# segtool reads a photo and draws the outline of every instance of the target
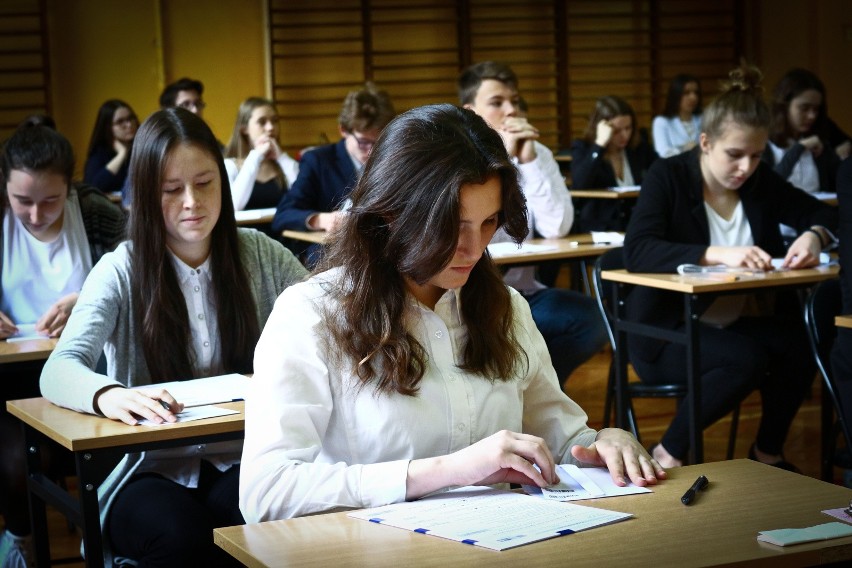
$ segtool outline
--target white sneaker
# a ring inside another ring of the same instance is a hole
[[[8,531],[4,531],[0,539],[0,568],[30,568],[35,566],[32,536],[19,537],[14,535]]]

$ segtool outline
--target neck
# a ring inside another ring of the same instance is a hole
[[[687,112],[681,111],[679,115],[681,120],[684,122],[688,122],[692,120],[692,118],[693,114],[691,112]]]
[[[430,309],[434,311],[437,302],[446,290],[427,283],[422,285],[419,284],[409,277],[405,275],[404,282],[406,290],[410,293],[421,303]]]
[[[706,165],[705,161],[706,157],[704,154],[701,154],[700,161],[700,167],[703,183],[703,192],[705,195],[718,196],[724,195],[727,191],[727,189],[718,184],[715,179],[710,173],[709,169]]]
[[[194,269],[197,268],[206,261],[210,253],[210,241],[208,237],[208,240],[202,243],[193,243],[177,245],[171,244],[167,245],[170,251],[179,259],[187,265]]]

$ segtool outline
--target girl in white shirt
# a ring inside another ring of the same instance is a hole
[[[244,101],[240,106],[231,138],[225,150],[225,163],[231,188],[231,193],[235,210],[255,209],[276,207],[282,194],[292,186],[298,174],[298,162],[280,149],[277,139],[279,134],[279,117],[271,100],[255,97],[251,97]]]
[[[240,486],[240,507],[248,522],[292,517],[339,508],[366,507],[414,499],[453,486],[516,482],[544,486],[556,481],[555,464],[570,461],[607,466],[617,483],[653,484],[666,475],[631,435],[619,429],[590,430],[583,411],[562,392],[545,345],[521,296],[503,283],[485,248],[499,226],[519,244],[528,230],[518,175],[498,134],[474,113],[447,104],[413,109],[388,124],[367,162],[342,228],[333,237],[323,264],[312,279],[291,288],[278,299],[255,352],[255,374],[246,408],[246,430]]]
[[[698,144],[701,130],[701,122],[702,106],[700,84],[696,77],[686,74],[679,74],[674,77],[670,83],[667,95],[666,105],[662,115],[655,117],[652,124],[652,133],[655,150],[660,157],[666,158],[691,149]]]

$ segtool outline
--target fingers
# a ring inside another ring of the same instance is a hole
[[[18,329],[14,323],[7,315],[0,311],[0,339],[5,339],[17,333]]]
[[[140,417],[157,424],[161,424],[165,422],[177,422],[176,414],[183,408],[165,389],[148,389],[144,390],[121,388],[112,388],[101,393],[96,402],[102,413],[109,418],[116,419],[131,425],[137,424]]]

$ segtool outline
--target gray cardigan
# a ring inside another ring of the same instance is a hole
[[[76,305],[55,349],[45,365],[41,376],[40,385],[43,396],[55,404],[81,412],[94,413],[94,396],[101,389],[109,385],[134,386],[152,384],[137,331],[140,327],[131,310],[130,243],[124,242],[113,252],[105,255],[91,271],[83,287]],[[252,229],[238,229],[240,252],[255,300],[259,325],[263,327],[279,294],[290,285],[302,280],[308,273],[295,257],[279,243]],[[146,457],[142,454],[127,454],[98,490],[102,527],[114,496]],[[102,351],[106,354],[109,376],[101,375],[93,371]],[[105,553],[109,559],[108,541],[105,537]]]

